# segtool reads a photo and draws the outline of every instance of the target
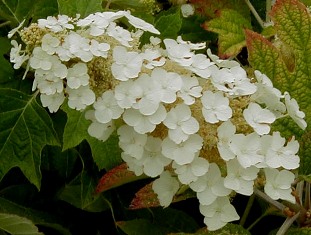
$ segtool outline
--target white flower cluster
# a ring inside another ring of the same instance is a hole
[[[291,194],[291,185],[295,176],[290,170],[298,168],[300,159],[297,154],[300,144],[293,138],[287,142],[279,132],[271,132],[270,127],[274,121],[288,115],[303,129],[305,129],[304,113],[300,111],[297,103],[287,92],[283,94],[273,86],[268,77],[256,70],[254,82],[248,77],[245,70],[235,61],[221,60],[208,49],[206,54],[195,53],[205,48],[205,43],[194,44],[179,37],[175,40],[171,39],[163,39],[165,49],[161,48],[161,39],[150,37],[150,44],[143,45],[139,50],[138,43],[142,31],[160,34],[153,26],[125,11],[92,14],[83,19],[73,19],[66,16],[50,17],[41,20],[35,25],[40,39],[31,44],[25,39],[26,49],[22,51],[21,46],[12,39],[11,61],[17,69],[27,60],[29,66],[35,73],[33,88],[40,91],[42,104],[52,112],[56,112],[68,96],[68,107],[79,110],[84,110],[89,107],[85,117],[93,122],[88,129],[90,135],[104,141],[116,130],[119,137],[119,146],[123,150],[122,157],[131,171],[138,175],[145,174],[151,177],[160,177],[153,182],[153,190],[157,193],[161,206],[169,206],[181,185],[186,185],[195,192],[200,203],[200,211],[205,216],[204,220],[209,230],[217,230],[229,222],[240,218],[228,199],[234,192],[245,195],[252,195],[255,181],[264,187],[265,193],[275,200],[281,199],[295,202],[294,198]],[[130,31],[120,26],[118,20],[125,17],[134,30]],[[28,36],[26,27],[20,34]],[[265,180],[259,181],[264,174]]]

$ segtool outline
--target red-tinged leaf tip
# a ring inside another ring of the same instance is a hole
[[[124,163],[114,168],[109,171],[100,179],[98,184],[96,188],[96,193],[100,193],[116,187],[124,184],[138,180],[144,178],[146,178],[146,176],[136,176],[132,171],[128,170],[128,167],[126,163]]]
[[[152,187],[152,183],[148,184],[142,188],[136,193],[134,198],[131,203],[129,207],[131,209],[140,209],[145,208],[156,207],[160,206],[160,203],[157,197],[157,194],[153,191]]]
[[[124,221],[117,221],[115,222],[116,226],[120,227],[124,226],[126,222]]]
[[[280,9],[284,9],[284,7],[288,9],[288,10],[292,10],[293,7],[297,7],[301,9],[302,10],[306,10],[306,9],[305,5],[301,2],[297,0],[277,0],[273,6],[273,8],[270,13],[271,16],[275,15],[276,12]]]
[[[131,209],[140,209],[145,208],[156,207],[161,206],[156,193],[153,191],[152,186],[153,182],[145,186],[137,192],[129,207]],[[173,203],[185,200],[189,198],[191,198],[196,197],[196,193],[194,191],[186,189],[179,194],[177,193],[173,198],[172,203]]]
[[[270,47],[274,47],[272,43],[260,34],[257,33],[253,31],[248,29],[244,29],[244,31],[246,39],[246,45],[249,52],[252,52],[254,48],[255,45],[259,44],[264,45]]]

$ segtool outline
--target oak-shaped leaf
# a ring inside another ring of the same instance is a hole
[[[70,108],[67,104],[62,104],[62,110],[67,114],[67,121],[64,129],[63,138],[63,151],[78,146],[83,140],[87,140],[92,152],[93,159],[100,170],[104,169],[109,170],[121,163],[121,151],[118,145],[118,138],[115,133],[111,135],[109,139],[104,142],[97,139],[89,135],[88,128],[91,122],[85,118],[85,111],[78,111]]]
[[[59,195],[59,199],[65,201],[70,204],[77,208],[87,211],[92,212],[100,212],[108,209],[109,207],[106,200],[102,195],[98,194],[94,194],[95,189],[97,180],[93,175],[83,169],[81,173],[76,176],[70,183],[66,184],[64,188],[60,191]]]
[[[72,1],[64,0],[57,0],[58,5],[59,13],[62,14],[68,15],[73,17],[77,16],[75,15],[79,13],[81,18],[85,17],[92,13],[99,12],[103,11],[102,4],[102,0],[70,0]]]
[[[203,24],[204,29],[214,32],[219,34],[218,47],[218,53],[221,58],[226,58],[230,57],[235,56],[242,50],[242,48],[246,46],[245,37],[243,29],[250,29],[251,25],[250,20],[245,17],[234,10],[230,9],[224,9],[219,12],[219,17],[213,19]]]
[[[292,98],[296,99],[301,109],[306,115],[306,121],[308,125],[306,132],[309,132],[311,124],[311,85],[310,81],[311,75],[310,65],[311,61],[311,16],[307,9],[302,3],[297,0],[277,0],[271,12],[271,18],[273,21],[275,30],[277,37],[273,43],[268,40],[261,35],[249,30],[245,30],[248,51],[249,57],[249,61],[253,68],[259,70],[270,78],[275,86],[283,92],[288,91]],[[289,138],[294,135],[299,139],[301,144],[309,140],[308,134],[301,135],[304,133],[289,117],[276,122],[274,128]],[[311,172],[303,167],[308,167],[310,146],[305,144],[301,149],[300,154],[302,161],[300,171],[306,174]]]
[[[0,0],[0,18],[10,21],[13,25],[17,26],[21,22],[22,22],[24,18],[29,19],[34,21],[41,18],[45,17],[49,15],[55,15],[57,12],[57,4],[56,0]]]
[[[35,185],[38,189],[40,188],[41,174],[40,168],[41,160],[41,150],[46,145],[57,145],[59,144],[56,132],[55,132],[51,118],[45,109],[36,102],[36,94],[31,95],[27,95],[19,91],[10,89],[0,89],[0,163],[0,181],[8,171],[14,167],[19,167],[28,180]]]

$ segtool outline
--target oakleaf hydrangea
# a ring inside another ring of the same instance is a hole
[[[206,47],[206,43],[193,43],[180,37],[160,40],[157,36],[161,33],[152,25],[126,11],[108,12],[96,12],[84,18],[74,18],[64,15],[50,16],[22,29],[23,23],[8,33],[11,40],[10,60],[13,64],[14,69],[25,68],[33,74],[33,91],[38,90],[42,106],[47,108],[50,112],[57,112],[63,104],[81,112],[90,124],[85,132],[103,142],[109,139],[114,132],[119,139],[119,146],[122,151],[121,156],[131,171],[137,176],[143,174],[153,178],[158,177],[151,186],[163,207],[169,206],[181,186],[193,191],[200,203],[199,209],[204,217],[204,221],[210,231],[219,229],[231,221],[238,220],[239,216],[229,201],[235,194],[252,195],[255,187],[260,188],[274,200],[285,200],[294,203],[294,198],[291,194],[291,185],[296,177],[292,171],[299,167],[300,159],[298,155],[299,143],[293,136],[289,141],[279,131],[272,131],[271,125],[281,118],[290,116],[302,130],[306,129],[305,113],[300,109],[296,100],[287,92],[283,93],[274,87],[270,79],[260,71],[248,72],[236,61],[221,59]],[[144,31],[152,34],[150,41],[142,45],[140,41]],[[16,31],[22,40],[16,39]]]

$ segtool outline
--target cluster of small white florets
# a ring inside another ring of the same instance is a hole
[[[131,171],[138,175],[145,174],[151,177],[158,177],[153,184],[153,189],[157,194],[161,205],[167,207],[172,201],[174,196],[182,185],[186,185],[195,192],[200,203],[200,211],[205,216],[204,220],[209,230],[217,230],[229,222],[240,219],[229,199],[233,192],[245,195],[252,195],[254,183],[261,171],[265,175],[264,192],[275,200],[281,199],[295,203],[295,198],[291,194],[291,184],[296,176],[290,171],[299,167],[298,142],[293,138],[287,142],[278,132],[271,133],[270,126],[277,119],[288,115],[303,129],[305,129],[304,113],[300,111],[297,103],[287,92],[283,94],[273,86],[268,77],[258,71],[254,71],[255,79],[250,79],[245,71],[237,62],[229,60],[221,60],[207,48],[207,54],[195,53],[205,48],[205,43],[193,44],[180,38],[163,40],[166,49],[161,48],[161,39],[150,37],[150,43],[139,49],[137,43],[142,31],[148,31],[155,34],[160,34],[151,24],[133,16],[128,11],[94,13],[83,19],[61,16],[38,20],[37,26],[41,32],[33,44],[22,51],[22,46],[12,39],[11,61],[17,70],[24,62],[36,73],[32,90],[39,89],[42,105],[55,113],[67,97],[69,107],[82,111],[89,107],[86,113],[86,118],[92,121],[88,131],[90,135],[105,142],[115,130],[119,137],[119,146],[123,150],[122,157]],[[94,67],[91,66],[94,60],[109,66],[98,66],[95,74],[106,74],[94,85],[90,86]],[[120,19],[126,18],[129,24],[135,28],[131,32],[117,24]],[[110,84],[104,88],[95,86],[101,82]],[[19,29],[10,32],[10,37]]]

